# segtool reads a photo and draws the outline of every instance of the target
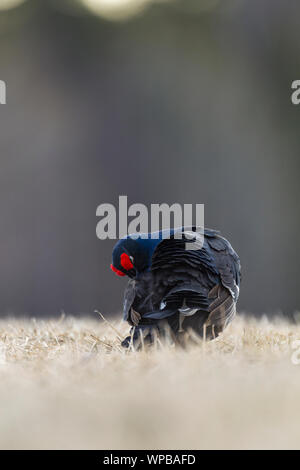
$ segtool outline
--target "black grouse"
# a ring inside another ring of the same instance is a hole
[[[219,335],[233,319],[235,315],[240,286],[240,260],[230,243],[215,230],[192,227],[188,229],[180,228],[145,234],[130,235],[118,241],[114,248],[111,269],[120,276],[127,275],[130,279],[124,295],[123,315],[132,327],[131,335],[122,342],[123,346],[128,348],[132,341],[136,347],[143,341],[151,342],[156,334],[163,335],[168,330],[175,340],[182,338],[183,332],[193,338],[193,333],[207,339],[213,339]]]

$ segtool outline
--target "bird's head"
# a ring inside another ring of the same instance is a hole
[[[126,247],[127,244],[123,242],[124,243],[117,243],[113,251],[112,261],[111,268],[118,276],[123,276],[127,275],[131,278],[134,278],[136,275],[136,270],[134,266],[134,258],[130,251]]]
[[[123,276],[127,275],[131,278],[136,278],[141,273],[150,268],[152,256],[154,250],[159,240],[151,240],[149,236],[148,240],[140,237],[129,236],[118,241],[113,249],[111,269],[119,276]]]

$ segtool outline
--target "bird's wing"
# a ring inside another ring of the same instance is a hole
[[[128,283],[124,293],[123,308],[123,319],[127,322],[130,316],[130,311],[135,298],[136,293],[135,280],[130,279]]]
[[[219,330],[224,330],[228,324],[232,321],[236,313],[236,303],[233,298],[228,289],[219,284],[214,287],[209,294],[209,298],[212,299],[209,308],[209,315],[205,325],[212,327],[213,326]]]
[[[207,237],[207,241],[211,249],[215,263],[220,275],[221,281],[224,287],[228,289],[232,296],[235,301],[237,301],[239,295],[239,291],[241,276],[241,269],[240,260],[238,256],[228,241],[220,235],[216,234],[216,235]]]
[[[139,315],[141,316],[145,313],[153,310],[152,301],[152,276],[151,272],[146,272],[139,275],[138,279],[130,279],[124,293],[123,312],[123,319],[132,323],[135,324],[136,322],[135,318]]]

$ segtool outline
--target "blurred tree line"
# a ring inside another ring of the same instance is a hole
[[[0,105],[0,149],[1,161],[0,184],[0,312],[36,315],[59,314],[61,310],[71,313],[92,313],[96,307],[104,313],[120,311],[124,281],[117,279],[109,269],[113,241],[99,241],[96,237],[96,207],[105,201],[117,205],[119,195],[127,195],[129,203],[204,203],[206,225],[221,230],[242,257],[243,277],[240,310],[257,313],[282,311],[288,315],[300,307],[298,284],[300,272],[299,253],[297,249],[299,226],[299,136],[300,108],[291,104],[291,82],[300,77],[300,4],[296,1],[265,0],[185,1],[153,2],[137,14],[115,19],[75,2],[29,0],[10,10],[0,8],[0,78],[7,84],[7,105]]]

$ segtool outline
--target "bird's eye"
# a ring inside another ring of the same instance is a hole
[[[120,263],[123,268],[127,271],[128,271],[134,268],[132,261],[128,254],[124,253],[122,253],[120,257]]]

